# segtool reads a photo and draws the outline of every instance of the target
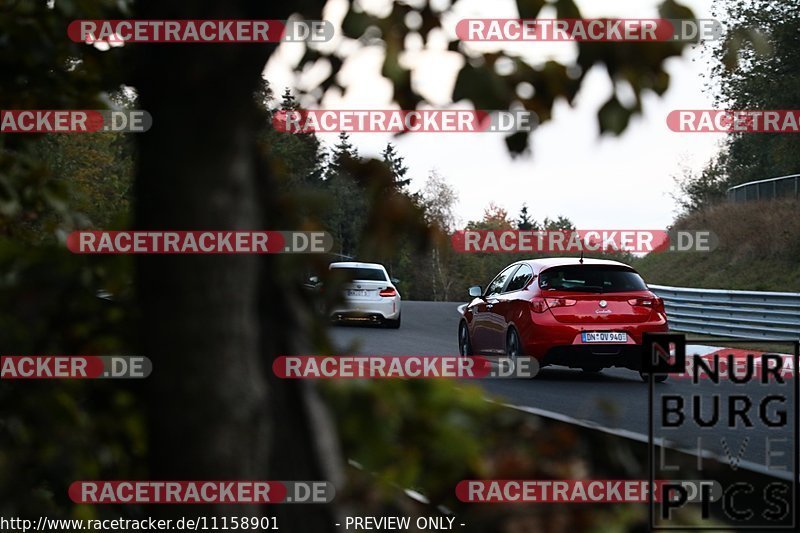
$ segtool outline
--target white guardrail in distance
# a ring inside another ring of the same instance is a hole
[[[800,293],[745,291],[690,288],[649,285],[650,290],[664,300],[670,328],[678,331],[711,335],[747,338],[793,340],[800,338]]]
[[[765,200],[786,197],[800,198],[800,174],[795,174],[791,175],[748,182],[737,185],[728,189],[727,194],[728,199],[735,202],[741,202],[757,200]]]

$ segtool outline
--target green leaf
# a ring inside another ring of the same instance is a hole
[[[620,134],[624,131],[628,124],[632,113],[629,109],[625,108],[614,94],[611,99],[605,103],[598,113],[599,122],[601,133],[610,132],[616,135]]]
[[[658,6],[659,17],[667,19],[680,19],[691,20],[695,18],[693,11],[688,7],[678,3],[673,0],[666,0]]]
[[[504,84],[502,79],[492,70],[483,65],[478,68],[467,63],[459,72],[453,92],[453,100],[458,101],[464,99],[472,100],[476,109],[492,110],[507,109],[511,96],[509,88]]]
[[[517,0],[517,6],[520,18],[527,19],[532,19],[537,17],[542,8],[546,4],[545,0]]]
[[[342,31],[345,36],[355,39],[360,38],[370,26],[376,25],[378,22],[375,18],[363,12],[356,12],[350,8],[342,23]]]
[[[583,18],[579,9],[573,0],[556,0],[555,5],[556,9],[558,18],[575,19]]]
[[[510,135],[505,138],[505,142],[508,150],[512,157],[523,154],[530,151],[530,147],[528,142],[529,136],[529,132],[521,131]]]

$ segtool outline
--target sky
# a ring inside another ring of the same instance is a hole
[[[579,229],[659,229],[668,226],[677,214],[675,176],[682,175],[686,168],[697,172],[715,155],[723,134],[673,132],[666,127],[666,114],[675,109],[712,109],[712,94],[704,89],[710,67],[708,50],[702,46],[686,48],[681,58],[670,59],[665,66],[672,80],[665,96],[645,95],[642,114],[633,119],[622,136],[600,135],[596,112],[611,95],[612,83],[602,66],[591,70],[571,107],[566,101],[556,102],[552,120],[533,132],[530,155],[511,159],[501,133],[413,133],[397,137],[388,134],[352,133],[351,140],[362,156],[378,156],[389,141],[393,142],[409,168],[412,189],[421,189],[431,169],[439,172],[458,193],[456,212],[461,224],[481,218],[490,201],[508,210],[515,218],[524,202],[531,216],[540,221],[546,217],[568,216]],[[344,46],[348,57],[338,76],[346,91],[324,95],[322,109],[391,109],[392,85],[379,75],[384,53],[377,47],[360,49],[347,41],[333,41],[329,47]],[[447,52],[444,34],[431,36],[426,48],[410,39],[404,59],[414,68],[414,87],[439,108],[450,104],[449,96],[463,60],[459,54]],[[270,60],[264,74],[278,94],[286,87],[313,88],[325,71],[323,67],[311,68],[296,76],[293,70],[303,52],[303,44],[283,44]],[[576,0],[585,18],[612,16],[632,18],[656,18],[658,0]],[[441,30],[455,36],[455,23],[462,18],[511,18],[517,16],[514,0],[460,0]],[[488,51],[502,47],[521,54],[533,63],[550,59],[568,61],[576,55],[575,43],[528,43],[469,43],[475,50]],[[347,0],[329,0],[323,17],[338,25],[347,7]],[[711,0],[683,0],[699,18],[711,18]],[[390,8],[391,0],[360,0],[364,7],[374,13]],[[336,134],[325,134],[320,137],[329,144],[335,143]],[[542,12],[542,18],[555,18],[555,12]]]

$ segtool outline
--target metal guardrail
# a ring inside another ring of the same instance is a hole
[[[649,289],[664,300],[670,328],[678,331],[711,335],[753,339],[768,339],[793,340],[800,339],[800,293],[718,290],[650,285]]]
[[[736,202],[741,202],[791,197],[800,198],[800,174],[786,176],[773,178],[749,182],[732,187],[727,190],[728,200]]]

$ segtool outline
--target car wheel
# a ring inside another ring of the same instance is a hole
[[[668,374],[655,374],[654,379],[654,383],[662,383],[666,381],[668,377]],[[641,378],[645,383],[649,383],[649,374],[641,371],[638,372]]]
[[[399,314],[397,318],[397,319],[390,320],[386,320],[385,322],[385,326],[390,329],[399,329],[401,325],[401,314]]]
[[[540,368],[540,364],[538,360],[534,358],[527,358],[516,330],[512,327],[508,331],[506,343],[506,357],[510,360],[511,372],[518,377],[525,377],[530,379],[534,378],[538,375]],[[526,359],[525,364],[518,370],[519,363],[524,358]]]
[[[472,356],[472,348],[469,336],[468,328],[466,322],[461,321],[459,325],[458,341],[459,343],[459,354],[464,357]]]
[[[513,365],[513,369],[516,369],[517,363],[520,357],[524,355],[522,351],[521,344],[517,333],[515,329],[511,328],[507,334],[506,347],[506,355],[510,360],[511,364]]]

